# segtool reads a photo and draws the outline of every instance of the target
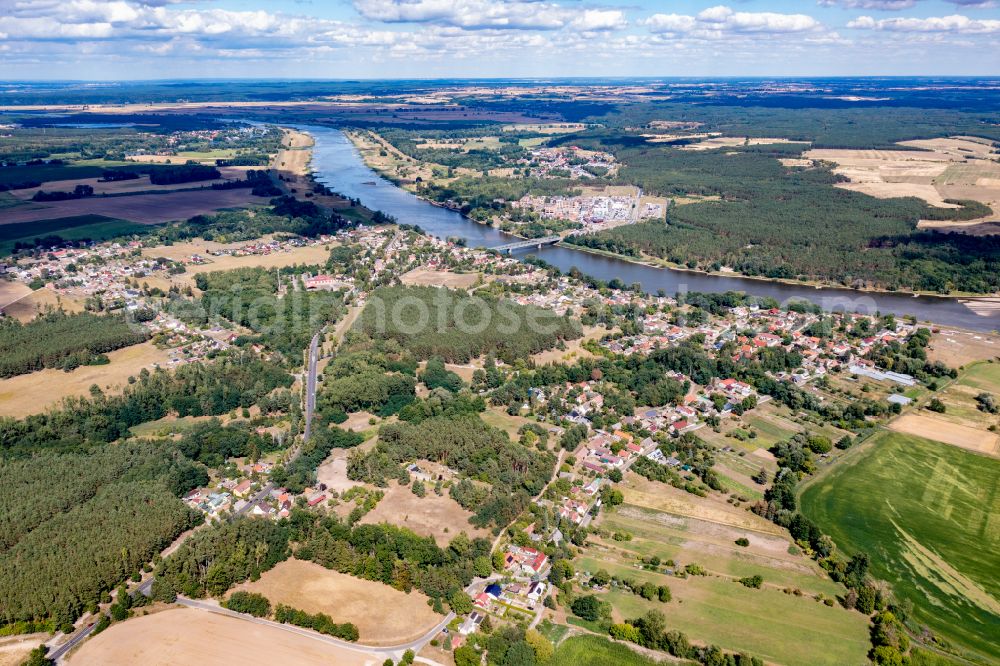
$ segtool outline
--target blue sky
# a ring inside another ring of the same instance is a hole
[[[0,79],[135,79],[213,77],[367,78],[432,77],[936,75],[1000,75],[1000,0],[421,0],[0,0]]]

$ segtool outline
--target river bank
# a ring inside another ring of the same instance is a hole
[[[646,291],[668,293],[741,291],[755,296],[772,298],[782,305],[797,300],[807,300],[828,311],[848,311],[868,314],[891,313],[899,317],[912,316],[935,325],[987,332],[1000,328],[1000,312],[987,307],[975,312],[958,298],[858,291],[854,289],[810,286],[795,282],[786,284],[767,279],[755,279],[657,267],[620,258],[586,252],[573,246],[563,244],[534,249],[530,253],[565,272],[574,269],[606,282],[616,278],[626,284],[638,283]],[[312,170],[315,179],[343,195],[358,199],[367,207],[393,216],[400,222],[419,226],[428,234],[440,238],[459,237],[470,247],[494,247],[511,242],[514,238],[508,234],[466,218],[456,211],[438,207],[397,186],[371,169],[350,140],[339,129],[316,126],[299,126],[298,130],[310,133],[314,139]]]
[[[981,299],[988,303],[1000,295],[965,292],[954,292],[946,294],[935,292],[906,289],[890,289],[873,286],[847,286],[826,280],[814,279],[803,280],[743,274],[737,271],[712,271],[684,266],[650,256],[636,257],[567,242],[576,251],[602,256],[637,265],[709,276],[727,277],[818,289],[845,289],[865,294],[894,295],[972,300]],[[344,132],[345,136],[350,140],[367,166],[383,178],[433,206],[444,208],[461,213],[457,209],[421,196],[409,181],[402,180],[390,171],[388,166],[372,158],[370,140],[356,132]],[[403,154],[382,139],[377,146],[390,150],[414,168],[430,168]],[[497,229],[494,225],[463,215],[470,222]],[[502,232],[518,239],[531,239],[508,229]]]

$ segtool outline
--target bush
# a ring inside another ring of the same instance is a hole
[[[269,600],[260,594],[243,591],[235,591],[222,605],[226,608],[235,612],[246,613],[258,617],[266,617],[270,615],[271,608]]]
[[[749,588],[756,589],[761,589],[763,582],[763,578],[759,575],[753,575],[755,576],[744,577],[738,580],[741,584]]]
[[[572,602],[571,607],[574,614],[586,620],[596,621],[608,615],[609,610],[606,604],[602,602],[594,595],[588,595],[579,597]]]

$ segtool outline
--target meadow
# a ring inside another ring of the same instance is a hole
[[[919,437],[897,433],[883,433],[872,439],[866,448],[842,461],[804,490],[801,497],[802,510],[848,554],[863,550],[871,555],[873,575],[890,583],[896,596],[914,603],[913,620],[952,644],[961,653],[985,664],[1000,661],[1000,644],[990,638],[1000,635],[1000,550],[1000,526],[995,519],[1000,513],[1000,461]]]
[[[602,569],[616,577],[669,586],[673,596],[671,603],[649,602],[631,592],[614,588],[602,596],[613,606],[615,622],[638,617],[650,610],[660,610],[666,615],[668,628],[682,631],[694,642],[716,644],[728,651],[744,651],[777,664],[863,664],[868,645],[865,617],[822,602],[846,592],[792,545],[790,538],[775,526],[744,510],[712,497],[699,498],[666,486],[630,477],[624,487],[626,504],[602,513],[597,526],[608,534],[625,533],[632,537],[627,541],[592,537],[583,553],[573,561],[577,571],[593,573]],[[639,567],[640,558],[656,556],[676,571],[697,563],[707,575],[682,578],[666,573],[666,564],[653,571]],[[764,589],[752,590],[738,584],[739,577],[759,575],[764,579]],[[741,548],[734,541],[746,537],[750,545]]]
[[[635,652],[625,645],[601,637],[586,635],[567,638],[557,648],[548,666],[603,666],[607,664],[616,664],[622,666],[655,666],[658,662]]]

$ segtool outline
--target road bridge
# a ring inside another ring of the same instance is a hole
[[[561,240],[561,236],[557,235],[554,235],[541,238],[527,239],[506,244],[491,248],[492,249],[502,253],[509,253],[518,249],[534,247],[539,249],[544,245],[551,245],[557,243]]]

